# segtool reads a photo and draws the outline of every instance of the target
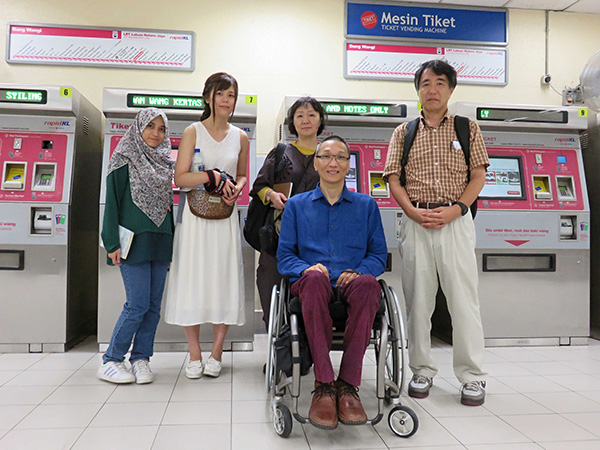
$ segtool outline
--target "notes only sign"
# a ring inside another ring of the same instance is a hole
[[[357,2],[346,0],[346,37],[357,37],[375,39],[431,40],[438,41],[468,43],[491,45],[507,45],[507,11],[503,9],[467,9],[447,7],[431,7],[379,2],[375,3]]]

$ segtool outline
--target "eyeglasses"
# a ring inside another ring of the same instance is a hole
[[[314,157],[321,159],[321,160],[326,163],[330,163],[334,157],[336,161],[341,164],[342,163],[347,163],[350,159],[351,158],[343,155],[336,155],[326,154],[324,155],[318,155]]]

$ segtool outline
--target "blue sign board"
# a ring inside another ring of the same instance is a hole
[[[507,11],[501,10],[467,9],[409,6],[393,4],[363,3],[347,1],[346,5],[347,9],[346,36],[366,37],[390,39],[421,39],[480,43],[502,45],[507,45]]]

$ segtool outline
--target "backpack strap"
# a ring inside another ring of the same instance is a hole
[[[470,175],[471,171],[470,166],[470,123],[468,117],[459,116],[455,116],[454,121],[456,134],[463,151],[464,156],[467,167],[467,183],[470,183]],[[470,210],[473,218],[474,219],[477,213],[478,205],[477,203],[479,198],[478,196],[470,206]]]
[[[402,187],[406,186],[406,173],[405,168],[407,164],[410,150],[414,142],[417,132],[420,120],[420,117],[407,123],[405,130],[402,159],[401,160],[400,183]]]
[[[286,144],[284,143],[278,143],[276,147],[275,156],[275,160],[274,169],[275,173],[277,171],[277,167],[279,164],[281,160],[283,154],[286,148]]]
[[[454,121],[455,131],[459,142],[463,151],[466,165],[467,167],[467,183],[470,182],[470,171],[471,173],[470,164],[470,126],[469,117],[457,116],[454,117]]]

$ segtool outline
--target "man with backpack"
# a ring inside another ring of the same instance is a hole
[[[457,83],[457,74],[453,67],[441,60],[431,60],[422,64],[416,73],[414,83],[423,109],[420,118],[397,127],[390,141],[384,175],[394,197],[404,211],[400,247],[403,262],[402,281],[408,316],[409,348],[409,360],[413,376],[409,384],[409,396],[422,399],[428,396],[437,368],[431,356],[431,322],[439,282],[447,300],[453,327],[453,358],[454,372],[461,384],[461,403],[472,406],[482,405],[485,400],[485,373],[482,368],[484,353],[484,339],[477,292],[478,277],[475,250],[475,229],[469,208],[476,200],[485,182],[485,173],[489,162],[482,135],[476,122],[448,114],[448,102]]]

